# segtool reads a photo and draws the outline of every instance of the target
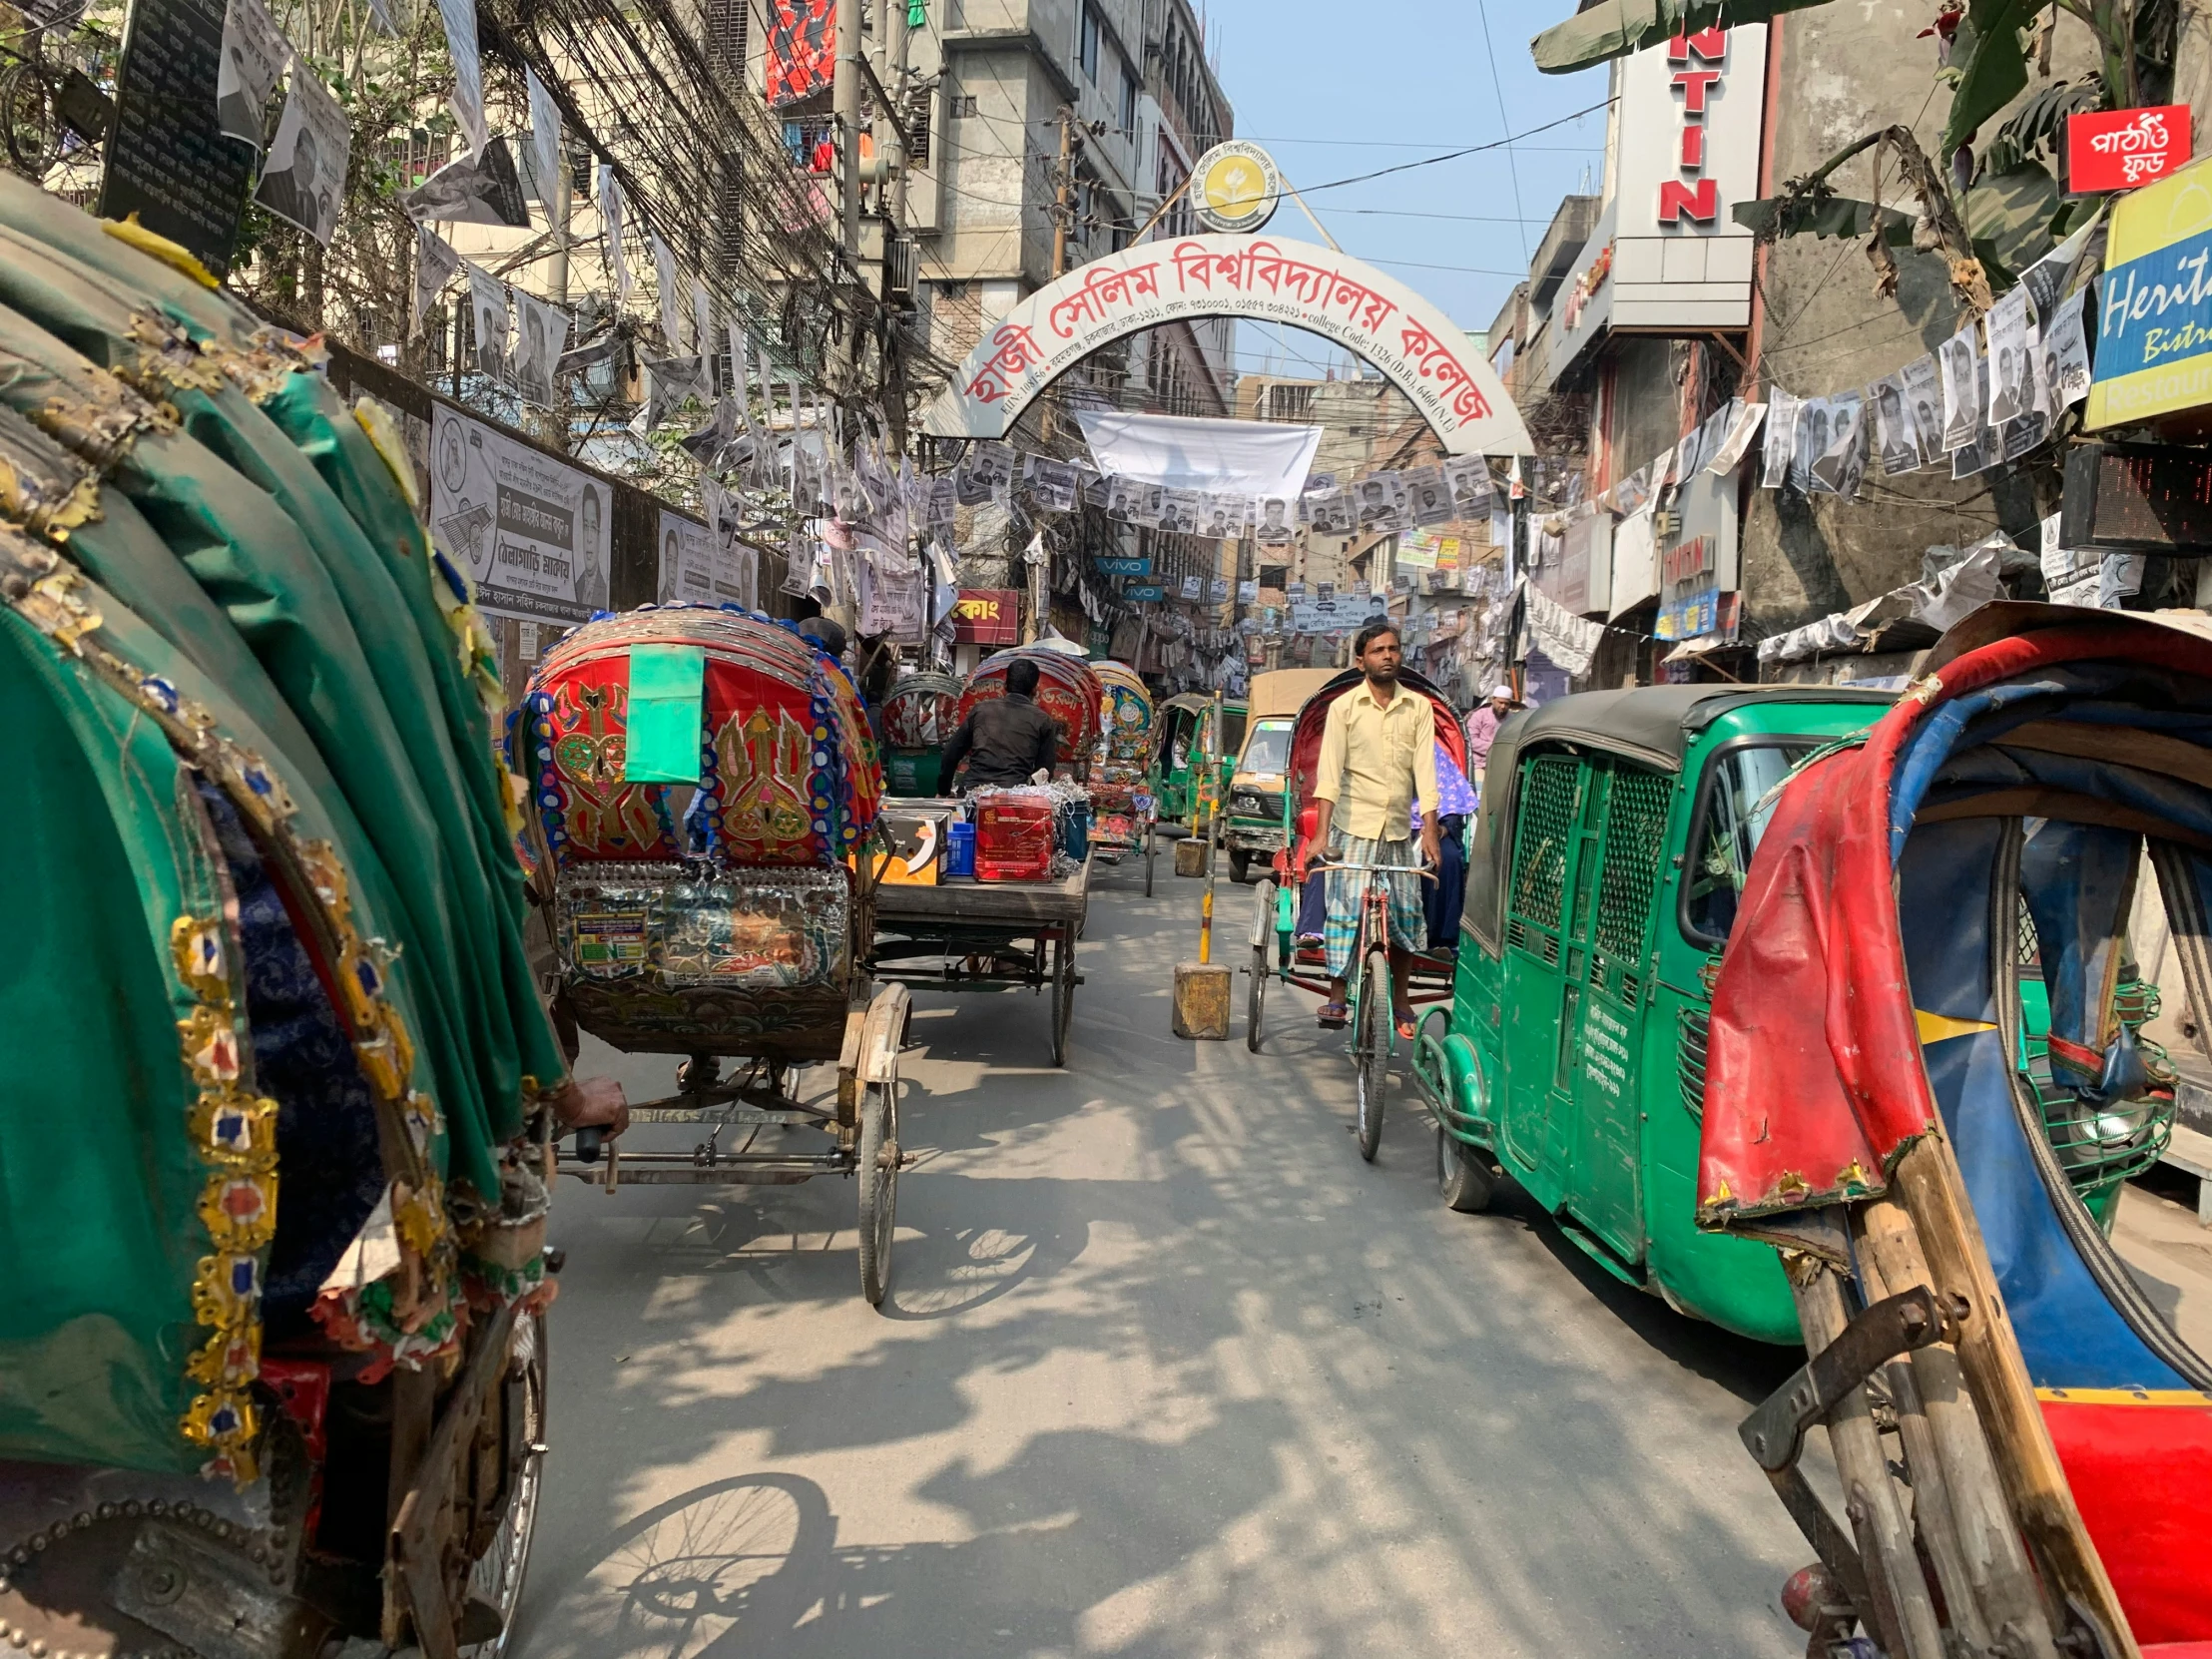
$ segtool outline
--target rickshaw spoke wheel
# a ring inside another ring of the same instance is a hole
[[[1358,1114],[1357,1133],[1361,1157],[1373,1163],[1379,1149],[1384,1109],[1391,1027],[1391,984],[1385,952],[1378,950],[1369,953],[1365,974],[1360,986],[1355,1049]]]
[[[1276,898],[1276,886],[1272,879],[1263,877],[1255,890],[1252,935],[1253,956],[1248,989],[1247,1044],[1249,1052],[1259,1053],[1262,1045],[1266,980],[1269,972],[1268,949],[1274,934]]]
[[[897,1086],[894,1074],[892,1081],[866,1085],[860,1105],[860,1126],[857,1146],[858,1200],[858,1257],[862,1296],[871,1306],[880,1307],[888,1286],[894,1230],[899,1151],[897,1140]]]
[[[500,1659],[508,1647],[521,1597],[540,1496],[549,1368],[544,1314],[536,1311],[518,1316],[511,1337],[509,1376],[521,1382],[519,1419],[505,1424],[507,1455],[514,1474],[504,1513],[489,1547],[470,1570],[469,1597],[497,1610],[500,1615],[500,1634],[485,1641],[459,1647],[463,1659]]]

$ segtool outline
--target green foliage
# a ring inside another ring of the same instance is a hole
[[[2102,107],[2106,100],[2104,88],[2093,82],[2070,83],[2061,79],[2036,91],[2015,115],[2005,122],[1978,159],[1981,174],[2005,173],[2058,155],[2068,116]]]
[[[2046,0],[1972,0],[1952,44],[1949,69],[1955,74],[1955,90],[1938,149],[1938,157],[1947,157],[1985,122],[2026,88],[2028,77],[2025,33]]]
[[[1597,0],[1576,15],[1535,36],[1530,46],[1537,69],[1550,74],[1568,73],[1662,43],[1685,31],[1694,32],[1719,24],[1736,25],[1763,22],[1781,14],[1827,3],[1823,0]]]

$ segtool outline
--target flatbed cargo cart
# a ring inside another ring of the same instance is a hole
[[[959,882],[934,885],[883,883],[875,888],[874,941],[868,967],[876,980],[916,989],[956,992],[1051,989],[1050,1055],[1053,1066],[1064,1066],[1074,993],[1084,976],[1076,969],[1075,946],[1086,916],[1091,859],[1059,880],[1044,882]]]

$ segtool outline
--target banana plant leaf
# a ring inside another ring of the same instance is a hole
[[[1938,152],[1944,158],[2028,86],[2028,67],[2019,33],[2042,8],[2042,0],[1972,0],[1952,47],[1949,66],[1959,73]]]
[[[1602,0],[1536,36],[1530,45],[1535,64],[1543,73],[1566,74],[1665,42],[1676,35],[1720,24],[1735,25],[1762,22],[1781,14],[1823,4],[1828,0]]]
[[[2060,218],[2068,209],[2051,175],[2031,164],[1978,180],[1966,195],[1962,211],[1975,257],[1980,260],[1993,284],[2000,288],[2053,248],[2065,228]],[[1739,204],[1733,211],[1736,222],[1769,240],[1798,235],[1864,240],[1872,234],[1877,209],[1872,203],[1839,195],[1794,200],[1783,196]],[[1881,211],[1886,244],[1896,249],[1912,246],[1913,217],[1888,207]]]

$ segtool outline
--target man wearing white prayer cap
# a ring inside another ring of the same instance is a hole
[[[1513,709],[1515,698],[1510,685],[1494,686],[1487,700],[1469,713],[1464,724],[1467,749],[1467,777],[1478,793],[1487,758],[1499,727]]]

